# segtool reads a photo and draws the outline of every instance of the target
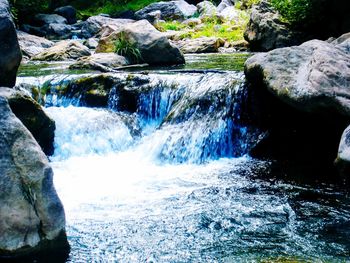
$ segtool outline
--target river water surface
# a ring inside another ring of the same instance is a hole
[[[185,68],[159,69],[142,69],[120,74],[141,74],[151,80],[152,90],[138,97],[136,112],[131,113],[118,110],[118,96],[112,92],[108,108],[89,108],[74,100],[60,99],[54,96],[48,98],[45,111],[56,121],[55,152],[50,159],[55,174],[54,183],[65,209],[67,222],[67,232],[71,250],[68,262],[350,262],[350,199],[346,191],[330,183],[310,184],[284,179],[272,172],[272,161],[255,160],[247,155],[254,132],[240,123],[240,104],[244,97],[242,65],[249,54],[230,55],[205,55],[187,56],[188,64]],[[40,85],[44,83],[79,77],[83,72],[69,72],[64,64],[49,65],[28,65],[23,67],[18,82]]]

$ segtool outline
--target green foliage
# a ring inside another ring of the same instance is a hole
[[[155,2],[159,1],[161,0],[99,0],[95,1],[77,0],[73,0],[70,4],[77,8],[81,13],[83,15],[89,16],[98,14],[103,13],[113,15],[129,10],[135,11],[139,10],[148,5]]]
[[[10,0],[11,10],[12,14],[17,21],[17,19],[21,22],[25,22],[32,18],[35,14],[44,12],[48,9],[49,5],[49,1],[47,0]]]
[[[115,42],[115,53],[117,53],[119,55],[127,57],[127,58],[133,62],[139,63],[142,59],[141,53],[139,49],[137,48],[136,43],[132,43],[129,39],[127,39],[126,35],[122,32],[119,37]]]
[[[178,38],[182,39],[185,38],[213,37],[222,38],[227,41],[231,41],[244,40],[243,35],[247,22],[248,24],[249,16],[246,12],[242,11],[238,20],[224,23],[219,19],[215,16],[211,17],[206,17],[203,22],[203,23],[198,26],[185,25],[176,21],[172,21],[162,22],[158,23],[157,28],[160,31],[164,32],[168,30],[179,31],[180,34]]]
[[[156,25],[156,27],[159,31],[164,32],[168,30],[179,31],[187,28],[188,27],[184,24],[180,22],[176,21],[167,21],[165,22],[161,22]]]
[[[241,9],[244,10],[249,9],[254,5],[258,4],[261,0],[243,0],[236,2],[235,6],[237,9]]]
[[[314,8],[312,0],[271,0],[271,2],[273,6],[282,16],[285,19],[292,24],[298,24],[306,22],[312,17],[310,17]]]

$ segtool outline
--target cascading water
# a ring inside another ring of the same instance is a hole
[[[112,79],[105,108],[91,108],[87,106],[86,94],[90,92],[69,84],[86,76],[55,77],[51,89],[51,94],[47,95],[47,113],[56,121],[55,154],[50,158],[55,174],[55,185],[66,210],[68,236],[71,247],[69,262],[276,262],[287,260],[296,261],[347,261],[349,256],[350,244],[347,238],[350,217],[349,200],[341,194],[325,188],[300,187],[274,180],[260,180],[258,175],[269,170],[270,162],[255,160],[246,155],[257,138],[257,131],[245,125],[241,118],[241,104],[245,97],[242,73],[223,72],[219,73],[171,74],[127,74],[109,75],[108,80]],[[301,198],[299,197],[317,195],[316,199]],[[64,95],[58,88],[67,85]],[[42,81],[47,86],[49,77]]]

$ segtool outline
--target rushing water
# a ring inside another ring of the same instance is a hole
[[[241,72],[222,72],[155,74],[141,75],[142,85],[136,87],[136,108],[132,111],[122,110],[120,92],[115,85],[109,92],[108,108],[86,108],[79,99],[63,99],[53,95],[48,101],[47,113],[56,121],[55,154],[50,158],[55,174],[55,186],[64,205],[67,219],[67,234],[72,249],[68,262],[350,262],[350,199],[344,192],[329,184],[315,186],[291,183],[271,175],[271,162],[255,160],[246,155],[258,133],[240,122],[241,110],[240,106],[245,97]],[[46,76],[42,83],[54,79],[53,83],[73,78]],[[119,74],[117,83],[121,83],[128,75]],[[203,57],[193,57],[192,61],[202,61]],[[31,78],[22,78],[21,82],[32,82]],[[134,92],[133,87],[126,87]]]

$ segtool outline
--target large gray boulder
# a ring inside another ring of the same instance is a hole
[[[337,150],[341,134],[349,123],[350,113],[350,41],[346,40],[335,45],[324,41],[312,40],[301,45],[273,50],[267,53],[257,54],[247,60],[245,66],[245,72],[248,83],[248,89],[253,102],[252,110],[244,110],[250,112],[250,121],[256,122],[259,128],[265,131],[265,135],[255,148],[251,154],[256,157],[277,159],[287,163],[292,167],[303,164],[315,174],[326,176],[335,173],[333,163],[337,155]]]
[[[47,115],[39,104],[28,94],[18,89],[0,88],[0,95],[8,100],[9,105],[12,111],[16,116],[32,134],[44,152],[44,153],[48,155],[52,155],[54,151],[54,142],[55,122]]]
[[[99,33],[99,32],[105,24],[106,25],[112,25],[116,27],[120,27],[130,23],[136,22],[134,20],[128,19],[115,19],[99,15],[98,16],[94,16],[90,17],[87,19],[82,27],[82,34],[85,38],[89,38],[94,36]]]
[[[77,16],[76,18],[77,13],[76,9],[74,7],[70,6],[63,6],[58,8],[57,8],[53,11],[57,14],[65,18],[66,19],[68,24],[75,24],[77,21]]]
[[[193,16],[197,12],[197,8],[193,5],[188,4],[186,1],[182,0],[175,0],[177,1],[161,2],[153,3],[140,10],[135,13],[135,17],[140,20],[144,19],[148,20],[152,23],[154,19],[153,13],[156,11],[160,11],[160,19],[165,20],[184,20]]]
[[[63,251],[68,251],[68,246],[65,231],[65,216],[62,204],[58,197],[53,184],[53,173],[46,157],[33,137],[20,121],[15,116],[12,112],[5,98],[0,95],[0,150],[1,148],[0,160],[0,260],[5,257],[17,257],[26,254],[35,253],[52,248]]]
[[[287,24],[282,21],[280,17],[272,8],[268,2],[262,1],[260,4],[253,7],[248,25],[246,30],[244,34],[245,39],[250,43],[251,50],[256,51],[268,51],[273,49],[301,44],[305,40],[305,36],[301,32],[293,31],[292,29],[288,28]]]
[[[259,82],[264,84],[268,91],[284,102],[299,110],[306,112],[335,112],[350,117],[350,49],[347,41],[334,45],[323,41],[313,40],[305,43],[299,46],[278,49],[265,53],[255,55],[247,60],[245,66],[245,71],[248,81],[255,83]]]
[[[47,49],[33,57],[32,60],[45,61],[55,61],[74,60],[79,58],[82,57],[91,55],[91,53],[87,47],[82,44],[78,41],[70,40],[66,41],[61,41],[59,42],[55,45]]]
[[[0,70],[0,86],[11,87],[15,85],[16,78],[16,74],[21,61],[22,57],[20,49],[14,24],[13,23],[10,11],[10,8],[7,0],[0,0]]]
[[[108,36],[100,39],[98,47],[96,49],[97,53],[115,52],[115,42],[122,37],[140,51],[141,57],[139,62],[144,62],[153,65],[164,65],[183,64],[185,61],[183,55],[179,49],[170,43],[166,36],[157,30],[146,20],[141,20],[125,26],[119,30],[117,30]]]
[[[55,43],[42,37],[40,37],[26,33],[22,31],[17,31],[17,34],[20,47],[23,55],[29,58],[38,54],[42,52],[47,48],[52,47]]]
[[[343,133],[339,146],[338,153],[338,155],[335,161],[335,163],[341,175],[342,175],[348,179],[348,178],[350,174],[350,126],[348,126]]]

